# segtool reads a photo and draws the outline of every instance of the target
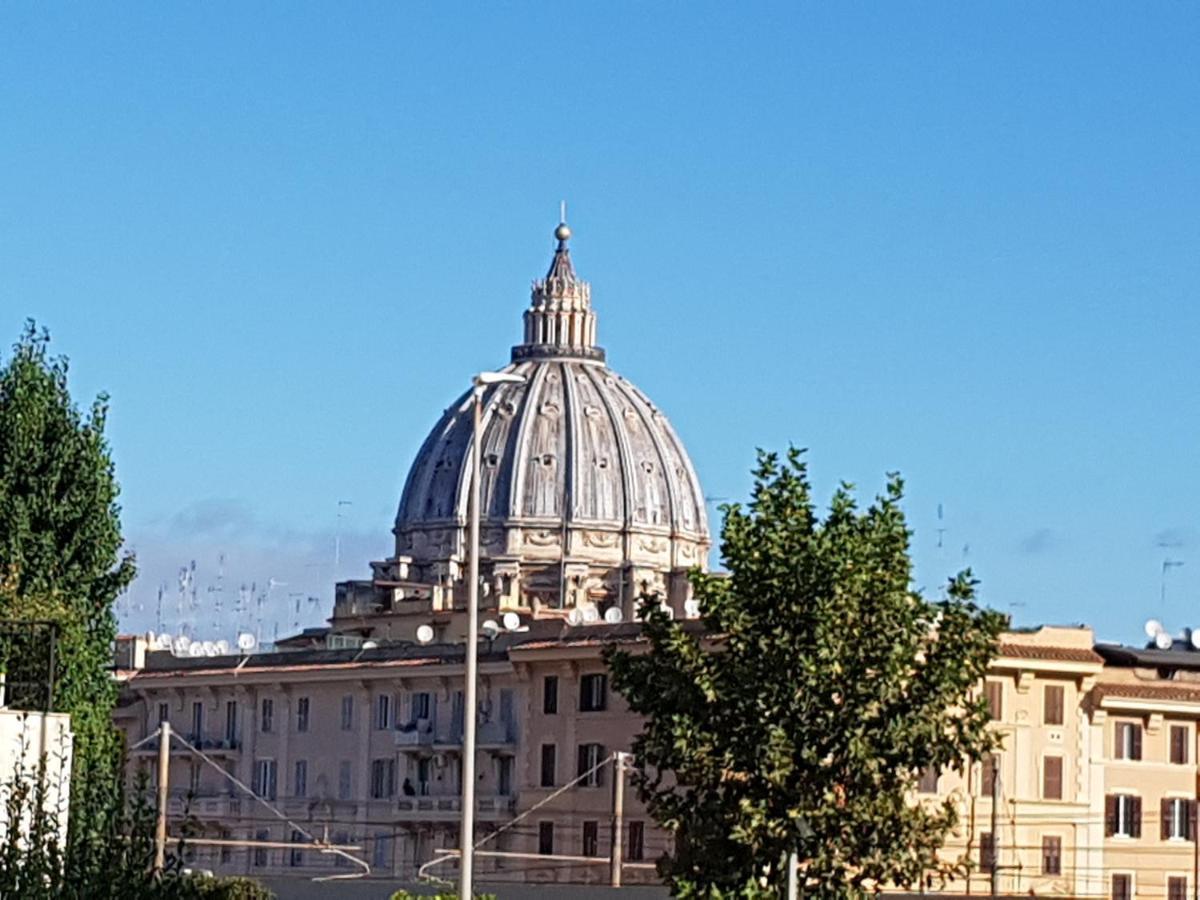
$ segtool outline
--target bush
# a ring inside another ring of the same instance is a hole
[[[240,877],[219,878],[188,876],[186,880],[195,891],[194,897],[198,900],[275,900],[275,894],[264,886],[251,879]]]
[[[390,900],[458,900],[458,892],[454,890],[441,890],[433,894],[415,893],[402,889],[397,891],[391,896]],[[496,900],[496,896],[492,894],[474,894],[476,900]]]

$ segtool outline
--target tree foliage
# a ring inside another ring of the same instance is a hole
[[[54,710],[71,714],[75,744],[68,857],[100,853],[106,824],[118,814],[119,750],[110,716],[118,692],[110,673],[116,625],[112,604],[135,575],[133,556],[123,554],[114,466],[104,433],[108,409],[106,395],[98,396],[85,416],[69,395],[67,360],[49,356],[49,335],[29,323],[0,372],[0,579],[0,619],[46,619],[59,623]],[[20,654],[3,661],[9,668],[30,662]]]
[[[721,549],[729,577],[692,573],[705,627],[702,632],[670,619],[653,603],[642,605],[647,652],[610,649],[607,656],[616,687],[647,721],[634,743],[635,782],[653,817],[674,835],[674,852],[659,863],[661,873],[679,897],[778,897],[786,881],[785,859],[794,849],[800,861],[800,887],[810,896],[848,898],[889,885],[912,888],[928,874],[949,872],[936,853],[956,817],[952,805],[915,803],[915,782],[925,768],[961,769],[993,747],[986,707],[977,690],[1007,619],[977,606],[970,571],[952,577],[942,599],[928,600],[911,589],[912,572],[900,477],[891,475],[885,494],[860,511],[848,484],[840,486],[823,521],[817,514],[801,452],[792,449],[786,459],[760,452],[749,508],[726,506]]]

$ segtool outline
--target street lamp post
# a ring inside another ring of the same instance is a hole
[[[474,376],[472,395],[472,431],[469,530],[468,616],[465,671],[462,773],[460,877],[460,900],[473,900],[473,859],[475,804],[475,769],[477,701],[479,565],[480,539],[480,474],[481,436],[480,432],[482,399],[487,386],[496,384],[525,382],[524,376],[511,373],[486,372]]]

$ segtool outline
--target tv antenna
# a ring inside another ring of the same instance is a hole
[[[1168,570],[1174,568],[1178,568],[1184,566],[1184,561],[1172,559],[1168,557],[1163,560],[1161,568],[1160,603],[1165,609]]]
[[[947,530],[944,525],[944,509],[943,505],[940,501],[937,505],[937,520],[938,524],[937,531],[937,547],[939,550],[944,548],[944,537]]]
[[[337,500],[337,506],[335,540],[334,577],[336,581],[340,565],[341,547],[341,533],[343,513],[343,508],[354,505],[351,500]]]

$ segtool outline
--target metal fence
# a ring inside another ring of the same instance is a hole
[[[55,622],[0,619],[0,708],[42,712],[51,711],[54,705],[59,627]]]

